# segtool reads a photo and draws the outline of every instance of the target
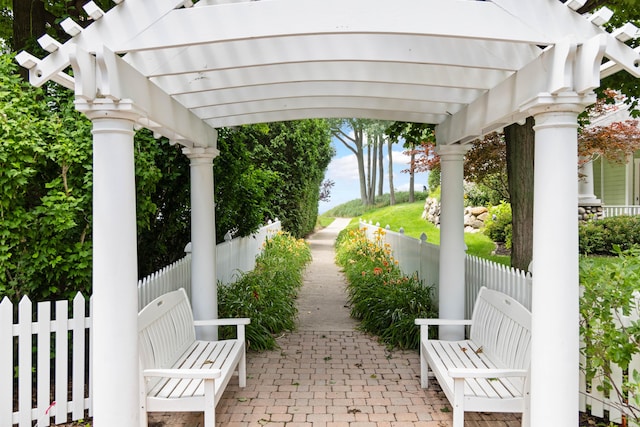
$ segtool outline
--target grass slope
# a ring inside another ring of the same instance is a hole
[[[402,227],[406,235],[419,239],[423,231],[427,236],[427,242],[440,245],[440,230],[433,224],[421,218],[425,201],[421,200],[419,202],[398,204],[390,206],[375,208],[368,210],[352,220],[350,226],[357,226],[358,220],[362,219],[368,222],[379,223],[381,227],[389,226],[392,231],[397,231]],[[503,264],[509,265],[510,261],[509,257],[492,255],[495,245],[488,237],[481,233],[465,233],[465,242],[468,248],[467,253]],[[344,209],[339,206],[322,215],[331,216],[344,211]],[[356,210],[354,207],[358,201],[347,202],[350,210]]]

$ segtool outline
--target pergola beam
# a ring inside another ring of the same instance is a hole
[[[334,97],[369,97],[418,101],[426,101],[441,103],[466,104],[471,102],[481,94],[483,90],[477,89],[445,88],[436,86],[410,84],[392,84],[383,82],[337,81],[326,81],[278,83],[266,85],[219,89],[180,94],[173,97],[187,108],[193,108],[267,100],[278,98],[283,99],[292,98],[325,96]]]
[[[593,67],[599,63],[598,58],[602,58],[606,44],[606,36],[600,34],[579,48],[568,41],[548,49],[537,59],[468,105],[436,127],[436,138],[439,144],[448,144],[458,142],[466,143],[480,136],[512,123],[522,120],[528,116],[528,112],[522,110],[521,106],[542,93],[557,93],[568,90],[576,90],[580,93],[588,93],[598,84],[598,70]],[[573,70],[571,58],[578,54],[577,62],[581,66]],[[539,78],[545,75],[549,77],[544,79]]]
[[[421,64],[401,63],[370,63],[350,61],[330,61],[321,63],[308,62],[273,65],[185,74],[177,76],[163,76],[150,79],[170,95],[184,94],[212,90],[263,86],[291,82],[343,81],[352,82],[382,82],[394,84],[404,84],[480,90],[488,90],[510,75],[510,72],[481,69],[466,69],[458,67],[445,67]]]
[[[456,111],[461,105],[420,100],[412,100],[367,96],[358,97],[354,96],[306,96],[304,97],[280,98],[222,105],[215,105],[191,109],[194,113],[205,120],[243,114],[256,114],[268,111],[279,111],[328,108],[375,111],[410,111],[438,116],[446,117],[448,111]]]
[[[83,52],[80,48],[76,48],[73,56],[75,66],[74,70],[78,83],[76,87],[76,96],[90,102],[104,98],[115,100],[130,100],[146,114],[144,125],[157,132],[173,138],[173,142],[177,142],[187,146],[197,145],[202,147],[215,146],[217,138],[217,131],[206,124],[192,112],[165,93],[122,59],[104,46],[95,58],[87,52]],[[95,88],[95,92],[82,93],[82,90],[91,90]],[[95,61],[95,68],[89,65]],[[159,127],[154,129],[154,123]]]
[[[368,110],[364,107],[358,109],[338,108],[315,108],[279,111],[267,111],[258,113],[237,115],[205,120],[209,124],[214,127],[229,127],[242,125],[248,123],[267,123],[281,121],[298,120],[312,118],[364,118],[382,120],[403,121],[407,121],[423,123],[436,123],[440,121],[442,117],[412,111]]]
[[[424,0],[420,2],[409,0],[397,0],[393,2],[377,2],[374,8],[369,0],[327,0],[320,2],[286,2],[274,1],[246,2],[230,5],[205,6],[176,10],[142,32],[134,39],[120,45],[118,52],[185,46],[254,38],[316,34],[359,33],[418,34],[471,39],[491,40],[542,45],[553,44],[554,40],[541,29],[528,26],[492,3],[461,0]],[[185,22],[189,22],[189,31],[179,31]],[[313,19],[291,19],[304,16],[313,17]]]
[[[38,63],[36,67],[30,69],[29,76],[30,83],[39,87],[70,66],[70,54],[74,45],[91,53],[95,53],[98,48],[106,43],[112,44],[119,44],[134,37],[141,28],[146,28],[155,22],[162,16],[183,4],[185,0],[156,0],[152,2],[141,0],[128,0],[117,5],[101,18],[84,29]]]
[[[603,34],[603,29],[591,22],[583,16],[571,10],[561,2],[557,0],[524,1],[520,0],[490,0],[495,4],[519,19],[536,28],[545,28],[551,38],[558,40],[568,36],[573,37],[576,43],[580,44],[597,36]],[[640,77],[640,53],[630,48],[611,34],[607,38],[607,46],[604,56],[619,64],[620,69],[624,69],[635,77]]]
[[[186,47],[163,46],[153,51],[130,51],[124,58],[142,73],[150,77],[235,68],[241,68],[272,64],[280,64],[306,62],[349,61],[413,63],[512,71],[519,69],[540,54],[541,49],[532,45],[516,45],[511,43],[454,38],[427,36],[416,34],[351,33],[346,34],[310,34],[293,37],[276,34],[259,38],[250,37],[222,42],[218,41]]]

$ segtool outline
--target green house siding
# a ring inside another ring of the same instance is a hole
[[[626,196],[626,169],[625,165],[615,164],[598,158],[594,163],[594,182],[597,183],[594,187],[594,191],[597,197],[606,205],[624,205],[627,203]]]

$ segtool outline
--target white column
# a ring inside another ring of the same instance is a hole
[[[591,159],[583,163],[579,168],[580,179],[578,185],[579,205],[600,205],[601,201],[595,196],[594,189],[593,166],[593,160]]]
[[[215,221],[213,159],[218,153],[217,149],[196,147],[183,149],[183,153],[190,159],[191,191],[191,234],[192,252],[191,293],[193,314],[196,320],[214,319],[218,317],[217,294]],[[213,340],[217,339],[217,329],[212,327],[208,329],[198,328],[198,339]]]
[[[93,401],[93,425],[97,427],[139,427],[139,386],[137,328],[138,297],[137,290],[137,274],[136,196],[134,167],[133,126],[137,116],[132,110],[132,105],[125,103],[116,104],[108,103],[101,105],[79,103],[77,107],[93,121],[93,309],[92,313],[93,377],[92,391]]]
[[[577,115],[584,107],[584,98],[575,96],[575,102],[556,103],[548,96],[537,100],[529,110],[535,118],[534,226],[533,231],[533,275],[530,427],[537,427],[578,425],[579,348],[578,218],[576,212],[578,196],[577,167]]]
[[[465,313],[465,261],[464,224],[464,205],[463,168],[464,156],[469,148],[464,145],[445,145],[436,147],[440,157],[441,171],[441,203],[440,226],[439,293],[439,317],[446,319],[464,319]],[[439,331],[439,339],[452,340],[464,339],[464,327],[452,326],[440,326]]]

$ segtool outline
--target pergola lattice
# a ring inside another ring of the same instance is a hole
[[[442,162],[442,192],[440,317],[462,318],[464,302],[464,266],[462,163],[469,142],[482,135],[534,115],[536,124],[533,329],[531,379],[531,409],[523,423],[538,427],[575,424],[578,410],[578,357],[577,154],[577,114],[595,100],[593,89],[599,86],[601,78],[623,69],[640,78],[640,54],[623,43],[639,31],[630,23],[610,34],[600,26],[611,16],[605,8],[588,17],[575,12],[585,0],[489,0],[346,0],[199,0],[114,0],[117,5],[106,13],[90,1],[84,8],[95,22],[84,29],[69,19],[61,25],[73,37],[63,44],[45,35],[39,41],[50,54],[41,60],[23,51],[16,59],[29,70],[31,83],[40,86],[51,79],[75,91],[77,108],[94,122],[94,426],[135,426],[139,421],[136,327],[136,270],[135,187],[133,168],[133,130],[141,125],[183,146],[192,163],[193,308],[196,318],[216,317],[212,159],[216,156],[217,127],[318,117],[360,117],[434,123]],[[458,337],[461,330],[442,331],[441,336]]]

